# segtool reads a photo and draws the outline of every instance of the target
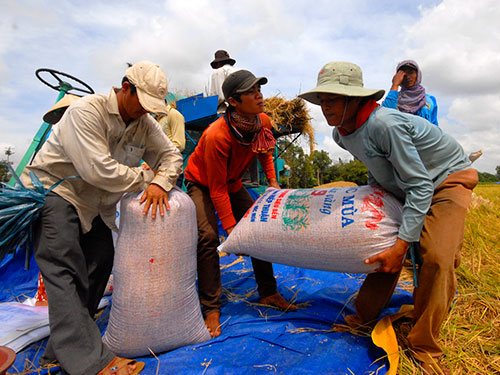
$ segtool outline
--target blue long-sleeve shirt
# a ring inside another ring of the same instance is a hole
[[[426,104],[416,112],[416,115],[421,117],[438,126],[437,114],[438,108],[436,99],[433,95],[426,94]],[[395,90],[390,90],[382,104],[382,106],[388,108],[397,109],[398,98],[399,96],[399,92]]]
[[[334,128],[333,133],[334,140],[343,148],[347,150],[358,159],[365,164],[369,171],[370,178],[369,183],[379,185],[400,199],[403,203],[403,215],[398,237],[409,242],[418,241],[425,217],[430,207],[435,188],[445,180],[448,175],[469,168],[471,163],[459,143],[453,138],[423,118],[382,107],[377,107],[372,113],[368,119],[361,127],[351,134],[343,136]]]

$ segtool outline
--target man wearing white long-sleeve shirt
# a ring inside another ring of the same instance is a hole
[[[157,122],[147,113],[165,113],[167,109],[164,100],[167,90],[167,80],[162,70],[152,62],[142,61],[127,69],[120,88],[113,88],[108,95],[90,95],[80,99],[69,107],[32,163],[22,174],[23,182],[30,187],[31,183],[28,172],[34,172],[46,189],[61,179],[76,175],[80,177],[67,179],[48,194],[35,228],[35,258],[40,268],[45,284],[49,305],[49,319],[51,334],[41,363],[59,362],[65,371],[72,375],[95,374],[112,367],[128,366],[129,372],[136,371],[142,364],[131,362],[123,363],[102,343],[99,329],[95,323],[93,317],[103,293],[112,268],[114,249],[110,228],[115,229],[115,206],[123,193],[144,191],[140,199],[144,206],[143,215],[150,213],[154,220],[158,208],[161,217],[168,208],[168,193],[174,185],[182,167],[182,155],[163,132]],[[152,170],[137,168],[142,158],[151,166]]]
[[[232,59],[227,51],[223,50],[219,50],[215,52],[214,59],[210,64],[214,70],[211,75],[210,80],[210,86],[209,95],[218,95],[218,113],[225,113],[225,111],[228,106],[222,89],[222,85],[225,79],[232,73],[240,69],[234,67],[236,60]]]

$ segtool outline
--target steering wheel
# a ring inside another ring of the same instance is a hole
[[[36,69],[35,76],[43,83],[53,89],[57,91],[63,91],[67,93],[72,90],[78,91],[87,94],[95,94],[94,90],[86,83],[68,74],[51,69],[46,68]],[[49,73],[57,81],[57,85],[49,83],[41,77],[40,73],[45,73],[43,72]],[[62,78],[69,79],[79,84],[79,85],[74,86],[70,83],[63,80]]]

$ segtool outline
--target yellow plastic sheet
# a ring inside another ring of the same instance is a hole
[[[399,362],[399,348],[395,332],[392,325],[393,322],[403,317],[413,317],[413,305],[402,305],[398,312],[389,316],[385,317],[378,322],[373,330],[371,335],[373,343],[384,350],[387,354],[390,367],[386,375],[396,375]]]

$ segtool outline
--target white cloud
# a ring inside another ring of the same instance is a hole
[[[456,137],[462,145],[467,153],[479,150],[483,150],[483,155],[473,166],[481,171],[487,171],[491,173],[495,173],[495,167],[500,165],[500,144],[494,140],[498,139],[499,127],[498,120],[500,117],[500,94],[492,95],[486,95],[481,96],[463,97],[456,98],[450,107],[448,118],[463,125],[469,131],[464,131]]]
[[[353,160],[353,156],[347,151],[338,146],[335,142],[331,137],[326,137],[318,149],[328,151],[332,161],[336,162],[340,159],[346,161]]]
[[[474,165],[477,169],[494,173],[496,165],[500,165],[500,151],[495,142],[499,129],[498,125],[500,92],[500,34],[497,27],[500,16],[500,2],[493,0],[479,0],[472,2],[464,0],[445,0],[433,8],[422,8],[422,16],[418,21],[405,29],[405,58],[414,58],[423,70],[423,84],[430,94],[435,95],[438,101],[440,126],[459,140],[467,152],[483,149],[484,155]]]
[[[500,113],[500,92],[495,95],[488,95],[465,97],[459,97],[453,101],[450,107],[448,117],[452,120],[463,123],[467,127],[475,132],[490,133],[494,136],[498,136]]]
[[[472,2],[465,0],[446,0],[434,8],[423,10],[422,17],[418,22],[406,29],[407,34],[406,43],[408,47],[407,52],[409,56],[413,56],[421,64],[424,74],[425,83],[433,88],[433,91],[447,95],[467,95],[491,93],[497,92],[500,84],[500,35],[498,31],[498,20],[500,16],[500,3],[496,0],[479,0]]]
[[[339,0],[319,0],[312,3],[280,0],[245,0],[234,2],[219,0],[196,0],[152,2],[121,0],[77,2],[20,0],[3,4],[0,26],[0,124],[3,141],[16,144],[18,155],[22,147],[18,137],[31,140],[40,125],[42,116],[54,103],[57,93],[42,85],[34,76],[34,71],[41,66],[69,73],[88,83],[99,93],[107,93],[111,85],[119,85],[127,63],[147,59],[157,62],[166,71],[171,91],[191,94],[205,91],[211,70],[209,64],[216,49],[226,49],[237,61],[237,66],[268,77],[269,83],[262,88],[266,96],[278,94],[290,98],[315,86],[317,73],[323,64],[334,60],[354,61],[363,68],[365,87],[388,89],[397,61],[413,57],[423,67],[425,87],[438,98],[440,122],[445,129],[461,140],[484,138],[482,147],[494,149],[495,115],[494,107],[474,98],[494,99],[498,93],[500,70],[499,34],[496,25],[500,15],[498,1],[426,0],[418,2],[407,0],[370,2],[355,0],[346,3]],[[331,141],[330,128],[325,123],[317,106],[312,112],[318,146],[336,150]],[[500,162],[499,156],[485,155],[481,165],[492,171]],[[463,143],[465,148],[474,147],[474,143]]]

